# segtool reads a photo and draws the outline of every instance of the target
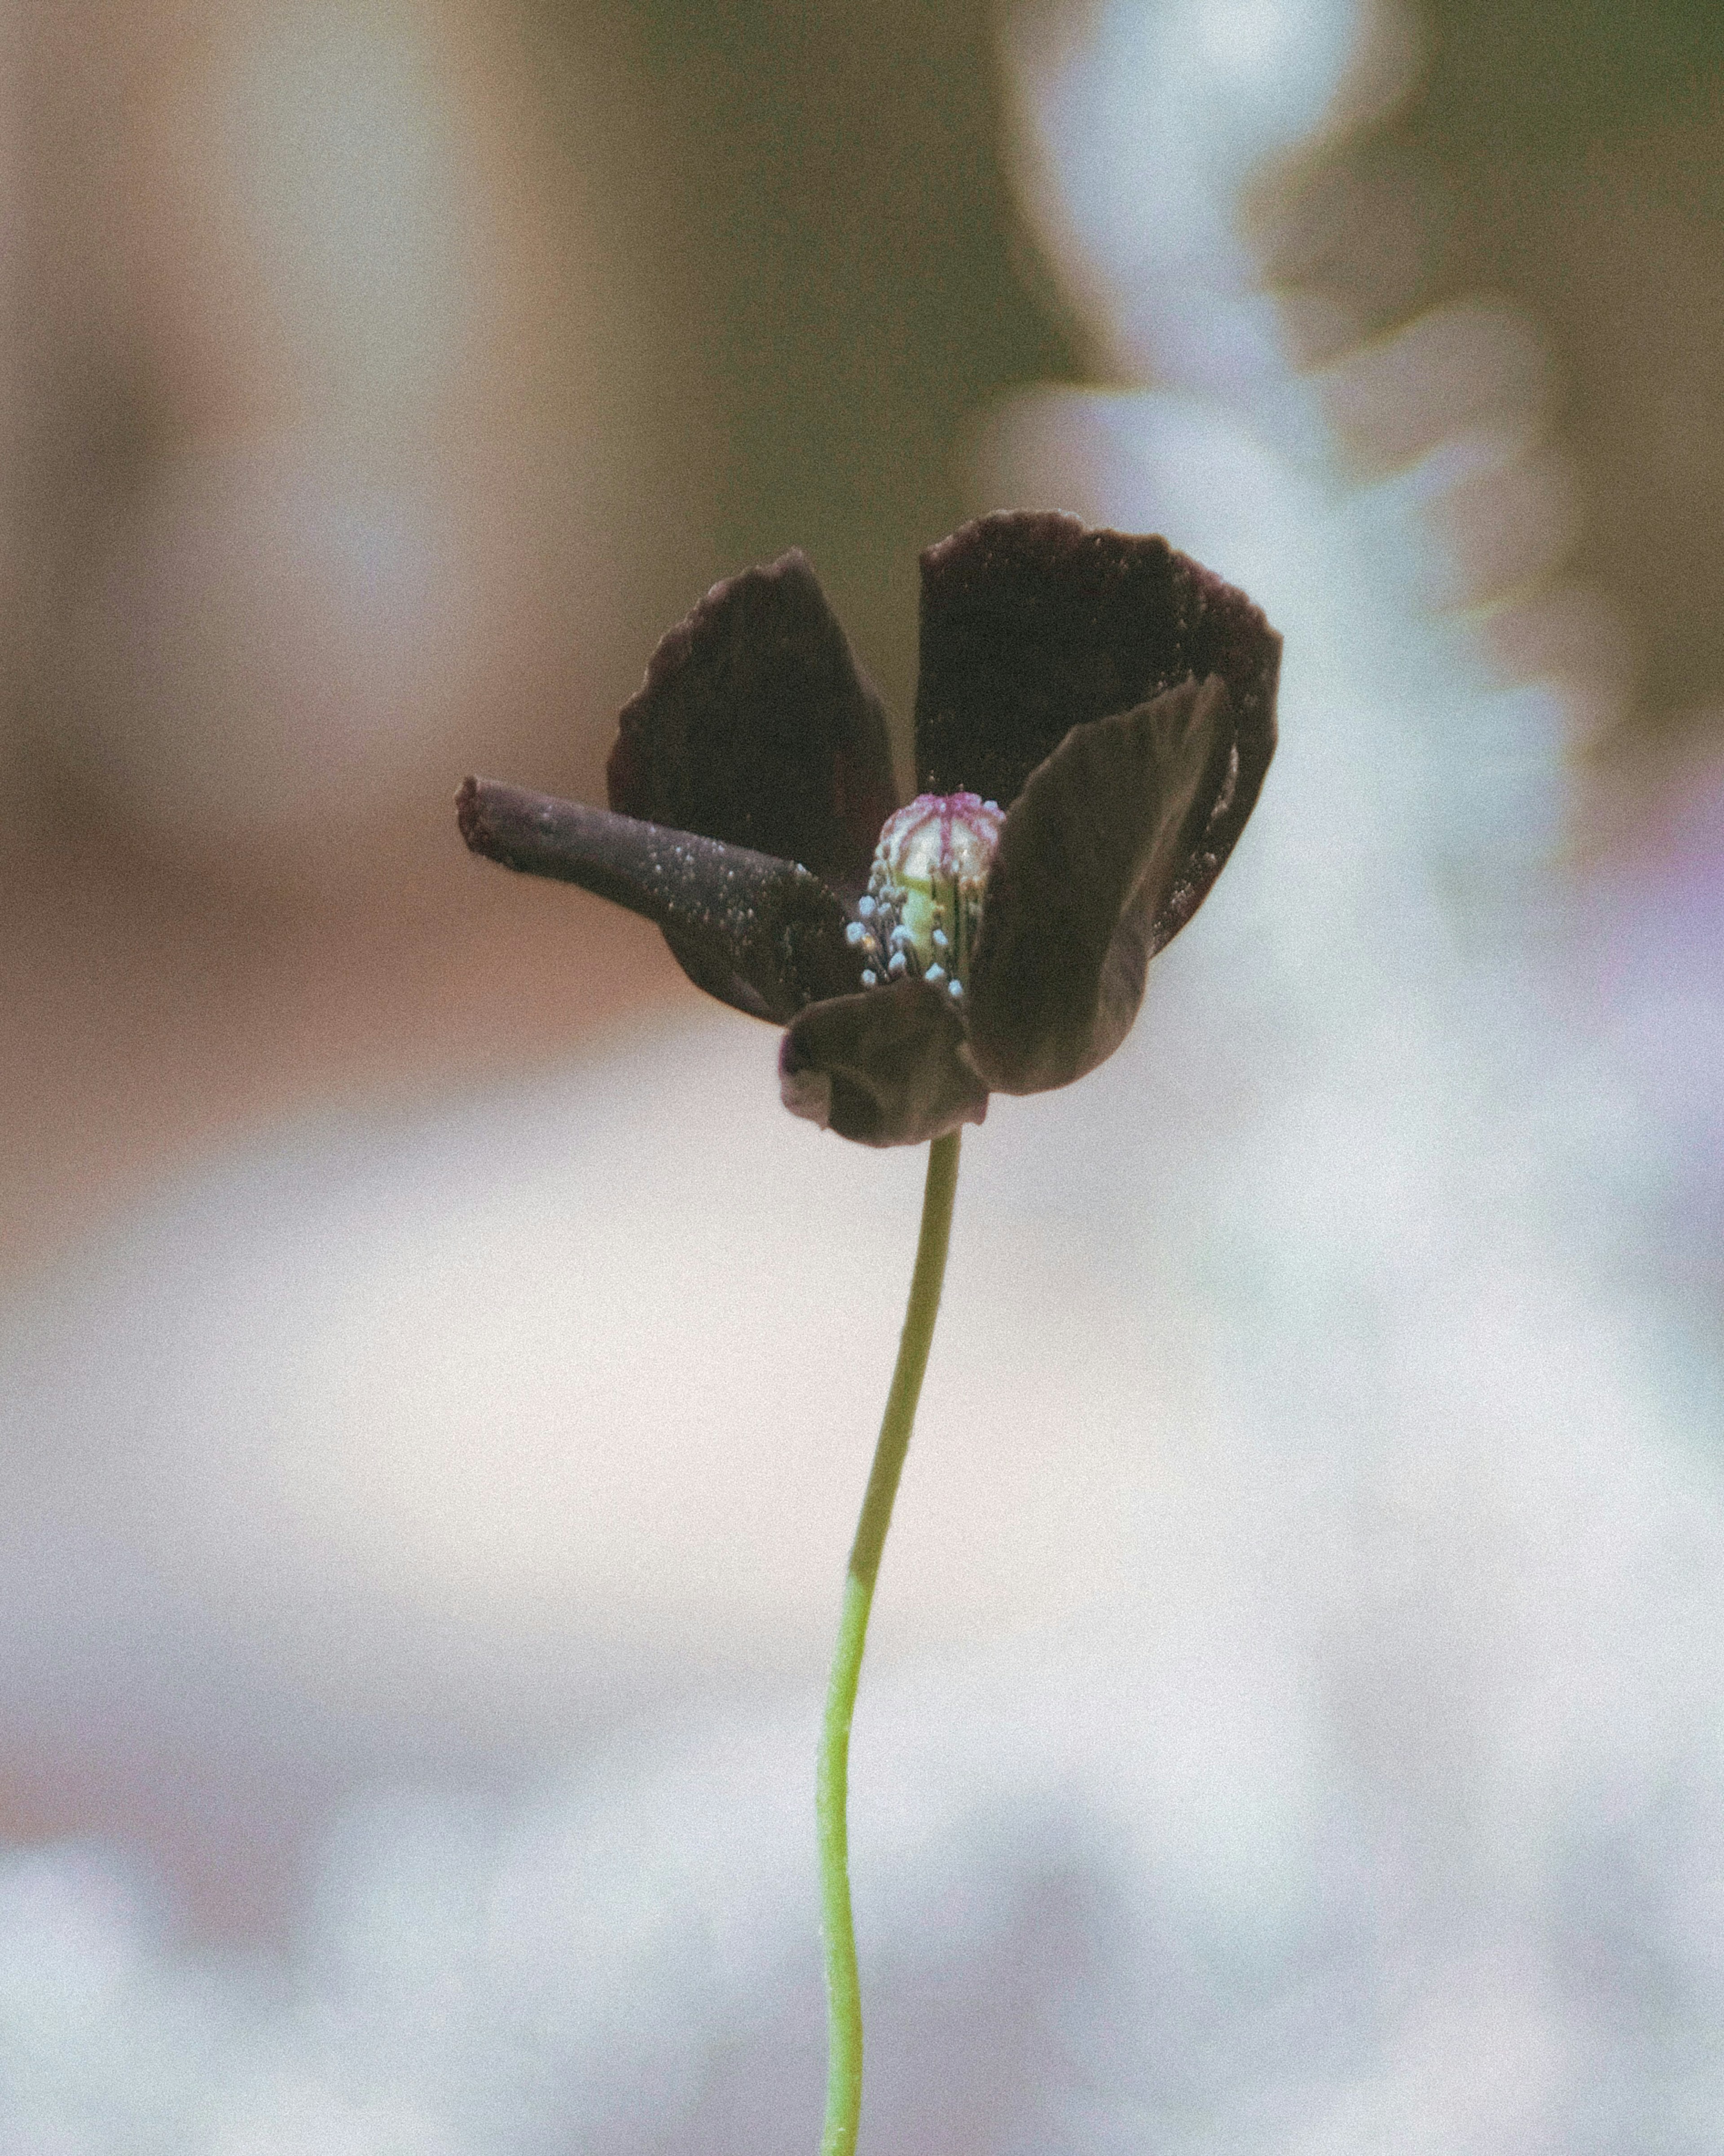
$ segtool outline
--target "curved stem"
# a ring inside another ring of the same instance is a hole
[[[860,2115],[863,2038],[859,1990],[848,1869],[847,1794],[849,1733],[873,1591],[933,1337],[946,1265],[959,1157],[960,1133],[955,1131],[931,1144],[917,1252],[899,1351],[849,1566],[821,1735],[817,1783],[817,1819],[829,2016],[829,2075],[821,2156],[854,2156]]]

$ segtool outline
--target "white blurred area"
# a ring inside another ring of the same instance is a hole
[[[1671,956],[1632,883],[1610,901],[1618,942],[1666,952],[1664,1001],[1605,993],[1567,845],[1566,757],[1619,714],[1633,663],[1609,598],[1563,578],[1575,512],[1538,326],[1486,294],[1371,329],[1301,281],[1338,150],[1416,80],[1418,19],[1347,0],[1104,0],[1018,18],[1005,35],[1024,194],[1111,386],[1030,393],[977,422],[977,506],[1044,501],[1167,536],[1249,588],[1286,634],[1281,751],[1253,825],[1204,911],[1162,959],[1127,1048],[1070,1093],[995,1107],[967,1142],[947,1306],[882,1585],[853,1768],[873,2145],[940,2156],[1184,2152],[1708,2152],[1724,2138],[1724,1537],[1715,1321],[1662,1260],[1665,1225],[1700,1180],[1714,1086],[1647,1085],[1660,1040],[1702,1055],[1719,973]],[[682,1004],[450,1107],[374,1099],[300,1116],[207,1156],[13,1293],[0,1331],[0,1679],[13,1814],[80,1830],[25,1837],[0,1869],[0,2146],[271,2156],[805,2148],[818,2118],[820,2021],[811,1842],[814,1702],[913,1246],[920,1162],[825,1141],[777,1109],[767,1029]],[[129,816],[162,830],[210,776],[196,726],[120,660],[128,579],[254,521],[305,539],[300,586],[246,593],[155,658],[196,674],[259,603],[341,600],[318,635],[401,685],[423,666],[449,694],[354,757],[398,776],[505,665],[510,608],[451,629],[437,599],[439,488],[472,500],[420,436],[408,484],[378,446],[459,342],[462,315],[361,277],[387,337],[321,351],[319,418],[193,454],[153,481],[80,603],[110,609],[85,659],[156,710]],[[228,93],[261,100],[310,201],[351,202],[308,146],[280,69],[322,53],[301,14],[272,18]],[[285,832],[321,820],[316,784],[263,734],[242,752]],[[463,143],[399,118],[426,80],[398,58],[363,126]],[[401,242],[456,180],[403,182]],[[528,548],[544,503],[524,476],[498,481]],[[435,657],[446,633],[473,656],[470,696]],[[64,753],[116,721],[102,690]],[[351,424],[378,464],[325,454]]]

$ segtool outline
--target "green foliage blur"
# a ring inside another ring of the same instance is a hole
[[[717,463],[713,573],[800,545],[812,558],[865,661],[901,715],[913,682],[916,552],[968,513],[960,456],[964,424],[1010,385],[1073,374],[1075,360],[1044,275],[1019,228],[1002,165],[993,18],[987,0],[884,0],[859,9],[822,0],[623,0],[597,20],[580,4],[559,16],[574,43],[593,33],[626,40],[628,68],[642,83],[658,228],[678,259],[681,302],[699,316],[697,367]]]
[[[1602,137],[1660,121],[1698,118],[1708,103],[1716,104],[1724,77],[1724,6],[1715,0],[1427,0],[1422,10],[1434,47],[1427,97],[1441,131],[1481,155],[1576,156]]]

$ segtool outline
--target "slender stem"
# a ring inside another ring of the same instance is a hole
[[[873,1592],[932,1340],[946,1265],[959,1157],[960,1135],[956,1130],[931,1144],[917,1252],[899,1351],[849,1566],[821,1735],[817,1783],[817,1819],[829,2016],[829,2066],[826,2112],[820,2156],[854,2156],[860,2116],[863,2041],[859,1989],[848,1868],[847,1794],[850,1728]]]

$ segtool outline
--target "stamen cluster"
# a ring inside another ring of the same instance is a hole
[[[868,887],[846,935],[866,961],[861,978],[865,988],[908,977],[946,987],[952,998],[961,999],[981,917],[986,883],[1005,817],[998,804],[972,793],[920,795],[887,819],[875,854]]]

